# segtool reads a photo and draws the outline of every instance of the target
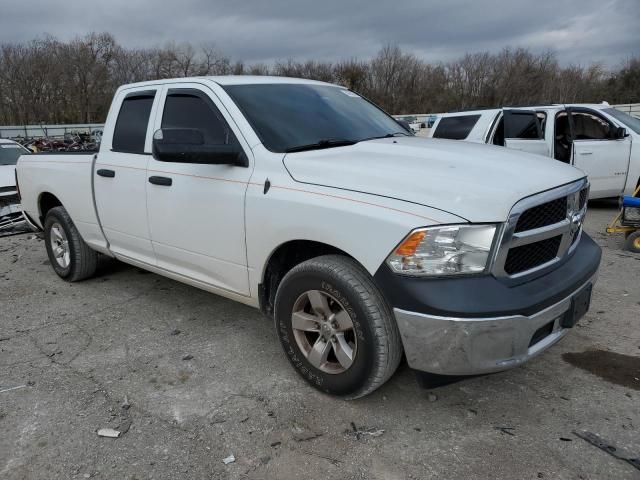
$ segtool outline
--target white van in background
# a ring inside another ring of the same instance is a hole
[[[640,120],[604,104],[581,104],[492,109],[441,114],[434,125],[431,136],[435,138],[444,138],[491,144],[542,155],[581,168],[588,176],[591,184],[590,199],[616,197],[624,193],[630,195],[640,183]]]

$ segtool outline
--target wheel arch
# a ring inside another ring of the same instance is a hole
[[[328,254],[337,254],[345,256],[352,259],[362,266],[358,260],[347,252],[332,245],[319,241],[300,239],[286,241],[277,246],[270,254],[263,270],[260,282],[258,286],[258,295],[260,310],[264,313],[269,316],[273,315],[273,307],[276,292],[281,281],[286,274],[288,272],[297,265],[309,259]]]
[[[43,192],[39,195],[38,202],[38,207],[40,219],[41,224],[44,226],[44,220],[49,210],[58,206],[63,206],[62,202],[53,194],[49,192]]]

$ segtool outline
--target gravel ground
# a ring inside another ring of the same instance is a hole
[[[640,471],[575,436],[574,430],[589,430],[640,457],[640,313],[640,257],[621,250],[622,238],[601,233],[615,210],[611,204],[590,205],[586,228],[605,251],[590,313],[562,342],[523,367],[503,373],[469,379],[432,390],[421,389],[405,364],[384,387],[364,399],[347,403],[316,392],[297,377],[282,353],[271,323],[257,311],[216,296],[116,262],[106,262],[95,279],[70,285],[57,278],[48,263],[43,242],[30,234],[0,238],[0,479],[40,478],[228,478],[275,479],[304,478],[349,479],[460,478],[639,479]],[[95,430],[108,427],[124,432],[120,438],[100,438]],[[225,466],[223,459],[233,454],[236,461]]]

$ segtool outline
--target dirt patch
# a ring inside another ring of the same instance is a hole
[[[565,361],[579,368],[587,371],[609,382],[637,390],[640,390],[640,357],[630,356],[602,350],[589,350],[582,352],[578,352],[564,353],[562,356]]]

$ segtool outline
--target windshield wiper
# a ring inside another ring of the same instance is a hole
[[[411,136],[410,134],[401,132],[394,132],[396,133],[391,133],[379,136],[376,136],[365,138],[358,141],[361,142],[378,139],[391,138],[399,136]]]
[[[330,138],[322,139],[315,143],[310,144],[291,147],[285,150],[286,153],[298,152],[312,150],[328,148],[334,147],[354,145],[357,142],[353,140]]]

